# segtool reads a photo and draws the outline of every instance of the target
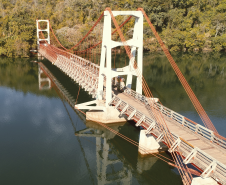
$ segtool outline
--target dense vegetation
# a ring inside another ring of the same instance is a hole
[[[65,46],[69,47],[76,43],[86,32],[91,25],[99,16],[106,7],[110,7],[114,10],[135,10],[139,7],[143,7],[149,17],[160,35],[170,51],[184,50],[209,50],[220,51],[226,49],[226,0],[142,0],[67,0],[0,0],[0,55],[5,55],[11,57],[25,57],[30,55],[29,50],[36,47],[36,30],[35,19],[49,19],[57,35]],[[157,42],[147,24],[144,24],[144,49],[153,51],[160,50]]]

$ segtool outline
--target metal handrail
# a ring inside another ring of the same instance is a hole
[[[181,125],[188,128],[192,131],[207,139],[221,147],[225,149],[226,149],[226,141],[215,135],[213,131],[203,126],[192,121],[180,114],[175,112],[172,110],[156,102],[154,108],[158,109],[161,113],[168,117],[172,119]],[[126,87],[124,91],[124,93],[125,93],[133,97],[137,100],[146,105],[149,105],[148,97],[142,95],[131,89]]]
[[[42,47],[39,51],[42,55],[53,63],[60,69],[69,76],[77,82],[85,89],[87,89],[94,99],[95,96],[96,98],[97,90],[97,84],[99,72],[99,66],[96,65],[87,60],[75,55],[66,53],[57,54],[54,58],[50,55],[47,54],[48,46],[44,47]],[[84,80],[88,81],[86,82],[88,83],[83,83]],[[96,84],[94,86],[90,85],[92,84]],[[74,56],[74,58],[71,57]],[[80,77],[82,78],[77,78]]]

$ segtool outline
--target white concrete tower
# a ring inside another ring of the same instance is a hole
[[[48,44],[50,44],[50,31],[49,20],[36,20],[37,34],[37,42],[38,48],[39,50],[40,41],[47,41]],[[47,32],[47,38],[41,39],[40,38],[40,32]],[[46,28],[43,28],[43,29],[39,27],[40,22],[45,22],[47,23]]]
[[[141,75],[142,75],[143,61],[143,15],[141,11],[112,11],[114,16],[122,15],[126,16],[131,15],[135,17],[135,22],[133,35],[132,39],[126,41],[127,45],[131,47],[131,52],[133,57],[131,58],[128,66],[121,68],[112,69],[111,60],[111,49],[119,46],[123,46],[125,43],[121,42],[113,41],[111,38],[111,16],[109,12],[105,10],[104,15],[104,20],[103,35],[101,53],[100,69],[99,78],[98,90],[97,99],[102,101],[103,97],[103,93],[104,77],[106,77],[106,99],[105,106],[108,107],[108,103],[112,100],[112,78],[123,75],[127,75],[127,82],[126,84],[128,88],[131,88],[132,82],[132,75],[137,76],[134,68],[134,62],[137,50],[137,65],[139,69]],[[140,77],[139,81],[137,77],[136,88],[136,92],[142,94],[142,82]]]

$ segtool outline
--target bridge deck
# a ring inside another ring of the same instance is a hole
[[[226,150],[224,150],[213,144],[206,139],[204,138],[199,137],[199,135],[195,133],[190,132],[190,130],[180,125],[174,120],[164,115],[163,115],[165,119],[167,125],[170,131],[171,132],[183,139],[188,143],[193,146],[198,148],[204,151],[211,156],[222,163],[226,165]],[[122,100],[126,102],[130,105],[132,106],[136,109],[142,111],[142,113],[149,117],[153,117],[149,112],[145,106],[145,105],[136,100],[132,97],[124,93],[120,93],[116,96],[118,97]]]

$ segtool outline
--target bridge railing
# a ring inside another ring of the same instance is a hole
[[[46,44],[45,45],[41,44],[39,52],[46,58],[50,61],[70,77],[78,83],[83,88],[91,94],[93,98],[96,97],[98,81],[99,73],[99,66],[83,58],[68,52],[62,50],[53,46]]]
[[[86,69],[90,71],[98,76],[99,74],[99,67],[98,65],[91,62],[90,61],[76,55],[71,55],[70,59],[79,64],[80,65],[84,66],[85,68]]]
[[[98,76],[99,74],[99,68],[100,68],[97,64],[90,62],[90,61],[79,56],[66,51],[60,49],[56,47],[49,45],[42,45],[43,50],[44,48],[46,49],[51,48],[51,49],[52,54],[54,51],[55,56],[54,56],[56,61],[58,55],[62,55],[82,66],[88,70],[92,72]]]
[[[225,149],[226,149],[226,142],[223,138],[223,137],[219,135],[215,135],[212,131],[199,124],[198,124],[187,118],[178,113],[177,113],[170,109],[164,106],[159,103],[154,103],[154,108],[161,112],[164,115],[170,118],[178,123],[182,126],[189,128],[192,131],[207,139],[216,144],[220,146]],[[133,90],[129,88],[125,88],[124,93],[125,93],[131,96],[136,100],[146,105],[149,105],[149,98],[145,96],[140,94]]]
[[[226,166],[212,157],[202,150],[198,148],[193,146],[181,138],[177,136],[173,133],[171,133],[173,137],[175,142],[179,141],[179,148],[175,148],[171,150],[171,152],[179,150],[185,158],[186,163],[192,163],[196,165],[200,169],[204,171],[209,169],[213,165],[217,166],[209,173],[203,173],[204,176],[210,176],[218,180],[221,184],[226,185]],[[160,124],[150,115],[144,115],[141,111],[137,110],[126,102],[122,100],[117,96],[114,96],[112,100],[109,104],[114,104],[115,108],[121,112],[121,114],[126,114],[128,117],[128,119],[132,119],[136,122],[136,126],[142,126],[147,130],[146,133],[152,133],[157,138],[158,142],[166,142],[163,136],[161,140],[162,133]],[[171,119],[171,114],[173,118],[175,114],[181,121],[183,116],[178,116],[178,114],[163,106],[161,106],[155,103],[154,106],[156,105],[156,109],[161,109],[168,118],[166,119]],[[187,124],[193,126],[193,132],[198,124],[195,124],[188,120],[184,119],[184,125]],[[203,133],[209,130],[205,128],[203,131],[202,128],[198,131]],[[145,102],[144,97],[141,98],[142,95],[138,95],[139,99]],[[150,105],[145,105],[149,110],[151,110]],[[126,92],[133,92],[129,89],[127,89]],[[136,94],[134,91],[132,94]],[[173,112],[172,114],[169,113]],[[187,158],[187,162],[186,161]]]

